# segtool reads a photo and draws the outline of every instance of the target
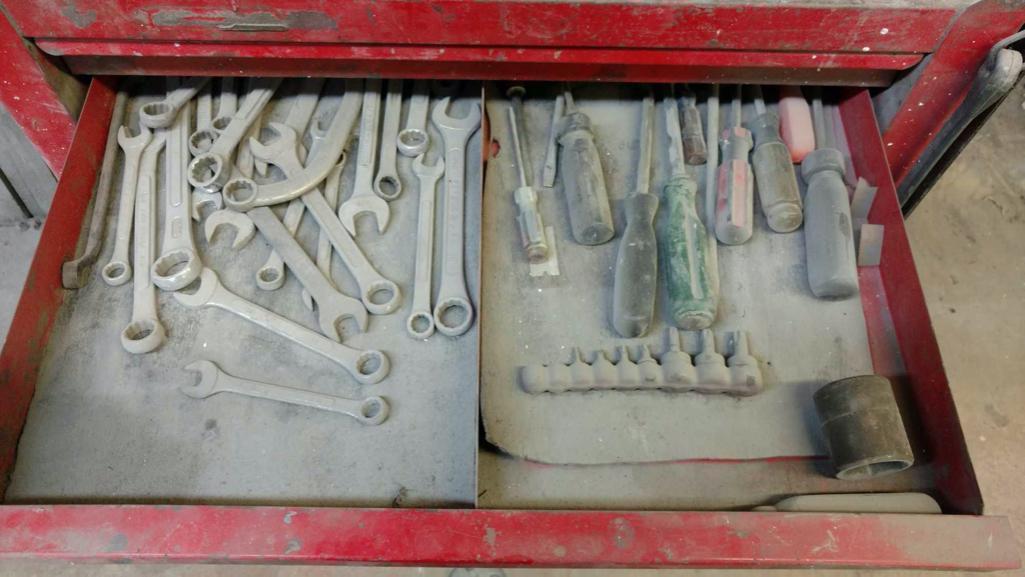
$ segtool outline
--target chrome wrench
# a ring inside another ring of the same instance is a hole
[[[447,112],[451,98],[447,97],[435,104],[432,114],[432,121],[443,137],[445,153],[445,197],[442,242],[441,283],[434,311],[434,319],[437,330],[448,336],[457,336],[465,333],[472,324],[474,312],[466,286],[464,266],[464,218],[465,196],[466,146],[469,139],[480,126],[481,114],[479,103],[474,103],[468,115],[463,118],[452,118]]]
[[[127,282],[132,277],[132,267],[129,261],[129,251],[132,232],[133,215],[139,176],[140,162],[143,152],[152,139],[151,130],[140,126],[139,134],[133,136],[127,127],[121,126],[118,132],[117,141],[124,153],[124,160],[114,247],[111,259],[101,270],[102,279],[110,286],[119,286]]]
[[[359,382],[365,384],[377,383],[387,376],[390,366],[388,357],[381,351],[355,349],[329,339],[311,330],[228,291],[220,282],[215,272],[207,267],[200,276],[198,289],[194,293],[175,292],[173,296],[182,305],[192,308],[211,306],[226,310],[293,342],[336,363],[347,371]]]
[[[384,115],[382,129],[382,141],[377,174],[373,183],[375,193],[380,197],[388,201],[397,199],[401,194],[403,185],[397,171],[396,159],[397,147],[397,136],[400,128],[402,104],[403,82],[399,79],[389,79],[387,84]]]
[[[213,143],[207,151],[200,152],[203,147],[197,139],[198,132],[190,139],[189,147],[196,155],[188,166],[188,178],[192,185],[208,192],[218,192],[232,176],[230,161],[232,154],[250,127],[260,115],[281,82],[281,78],[258,78],[251,81],[251,87],[246,97],[228,125],[219,134],[212,127],[200,140],[209,139]]]
[[[185,172],[189,157],[187,144],[190,106],[187,102],[173,126],[167,132],[165,160],[166,166],[165,212],[164,233],[161,249],[161,255],[150,267],[153,283],[163,290],[174,291],[185,287],[197,278],[203,266],[196,250],[192,234],[191,203],[190,191],[185,180]]]
[[[337,341],[341,340],[337,325],[343,319],[350,318],[355,320],[361,332],[366,330],[368,318],[366,309],[360,302],[338,291],[329,283],[285,225],[281,222],[269,207],[257,207],[247,213],[252,221],[277,254],[287,263],[290,270],[311,295],[317,306],[318,321],[323,334]]]
[[[123,330],[120,337],[123,348],[131,354],[143,354],[157,349],[165,340],[165,330],[158,317],[156,290],[148,271],[154,256],[156,224],[156,170],[157,158],[166,145],[166,134],[162,130],[152,140],[141,157],[135,205],[134,250],[134,266],[139,273],[134,275],[133,288],[133,308],[131,321]]]
[[[386,314],[395,310],[400,304],[401,296],[398,285],[382,276],[372,265],[339,221],[319,190],[313,189],[300,197],[320,227],[325,233],[360,286],[360,299],[371,314]],[[277,124],[273,128],[281,134],[280,138],[266,145],[254,140],[250,141],[251,149],[256,156],[276,165],[288,176],[302,169],[295,147],[287,144],[297,137],[290,127]],[[239,198],[250,197],[256,193],[257,184],[249,179],[241,178],[230,181],[225,188],[225,194],[230,197]]]
[[[379,425],[387,419],[389,412],[389,405],[383,397],[373,396],[360,400],[355,400],[278,385],[240,378],[226,373],[210,360],[200,360],[187,365],[183,369],[200,373],[199,383],[179,387],[182,393],[193,398],[204,399],[218,393],[229,392],[251,397],[265,399],[348,415],[365,425]]]
[[[444,161],[440,158],[431,166],[424,164],[424,155],[419,155],[413,161],[412,168],[419,181],[419,205],[415,270],[411,312],[407,320],[407,331],[413,338],[426,339],[435,332],[435,321],[432,314],[431,299],[432,266],[435,214],[435,200],[437,183],[444,172]]]
[[[204,77],[192,77],[183,79],[179,85],[177,79],[168,78],[169,83],[173,82],[176,86],[166,96],[163,100],[145,104],[140,110],[140,124],[150,129],[167,128],[174,123],[180,109],[194,97],[196,93],[205,86],[210,78]]]
[[[390,213],[388,202],[374,194],[373,175],[377,150],[377,134],[381,95],[381,83],[379,79],[367,79],[363,100],[355,181],[351,196],[338,207],[338,218],[350,235],[356,236],[355,217],[364,213],[370,213],[374,215],[379,233],[383,233],[389,223]]]
[[[398,133],[396,144],[399,152],[408,157],[415,157],[427,151],[430,141],[426,123],[429,105],[430,94],[427,80],[417,80],[414,84],[410,99],[405,128]]]

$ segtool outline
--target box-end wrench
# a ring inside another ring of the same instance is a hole
[[[400,129],[403,87],[403,81],[399,79],[389,79],[387,85],[382,131],[380,155],[377,174],[373,183],[375,193],[380,197],[388,201],[397,199],[401,194],[403,186],[397,171],[396,159],[397,151],[397,136]]]
[[[62,285],[67,289],[80,289],[88,282],[90,269],[100,255],[106,226],[107,213],[111,198],[115,163],[118,144],[118,133],[124,119],[127,106],[128,94],[123,87],[116,95],[110,126],[108,132],[98,181],[92,203],[92,212],[85,247],[77,257],[64,263],[61,270]]]
[[[365,88],[360,129],[355,180],[352,195],[338,207],[338,218],[349,234],[356,236],[355,217],[368,212],[375,217],[378,232],[382,233],[386,230],[390,216],[390,210],[387,202],[374,194],[373,176],[377,151],[378,124],[381,100],[381,83],[379,79],[368,79]]]
[[[210,269],[203,269],[196,292],[188,293],[179,290],[172,295],[182,305],[192,308],[211,306],[223,309],[250,321],[336,363],[347,371],[360,383],[371,384],[379,382],[388,375],[390,364],[388,357],[381,351],[355,349],[329,339],[316,332],[255,304],[227,290],[220,282],[215,272]]]
[[[430,141],[426,126],[430,95],[428,80],[417,80],[414,84],[409,102],[409,108],[405,128],[398,133],[396,144],[399,152],[408,157],[415,157],[427,151]]]
[[[251,87],[238,110],[226,128],[218,134],[212,127],[210,133],[202,138],[209,138],[213,142],[208,151],[201,153],[194,157],[188,167],[189,182],[194,186],[208,192],[218,192],[232,175],[231,158],[233,152],[250,127],[260,115],[282,81],[280,78],[258,78],[251,81]],[[189,148],[195,151],[203,149],[193,141],[198,133],[190,139]]]
[[[170,127],[174,122],[180,109],[195,96],[198,91],[210,80],[206,77],[192,77],[183,79],[179,86],[176,79],[167,79],[171,82],[175,82],[177,87],[172,89],[163,100],[148,103],[141,107],[139,114],[141,125],[153,129]]]
[[[132,230],[133,216],[141,157],[145,149],[152,139],[152,132],[144,127],[140,127],[139,133],[133,136],[127,127],[123,126],[118,131],[117,141],[124,153],[124,161],[114,248],[111,259],[101,270],[102,279],[110,286],[119,286],[127,282],[132,277],[132,268],[129,262],[129,252]]]
[[[441,283],[434,313],[434,320],[438,331],[449,336],[457,336],[466,332],[473,322],[474,312],[466,286],[464,266],[464,217],[465,195],[466,147],[468,140],[480,126],[481,114],[479,103],[474,103],[468,115],[463,118],[453,118],[446,113],[451,99],[447,97],[435,104],[432,114],[432,122],[442,134],[445,152],[445,195],[442,243]]]
[[[305,167],[299,172],[284,180],[273,183],[260,185],[256,188],[240,187],[235,190],[235,194],[225,194],[225,203],[231,208],[238,211],[246,211],[257,206],[267,206],[287,202],[304,194],[322,182],[341,156],[359,116],[363,96],[361,80],[345,80],[345,91],[342,101],[325,132],[329,136],[323,143],[320,153],[307,159]]]
[[[435,322],[431,305],[432,260],[433,256],[436,188],[440,178],[444,173],[444,161],[440,158],[431,166],[425,165],[423,154],[413,159],[412,168],[419,181],[419,203],[417,237],[415,270],[411,312],[407,320],[407,331],[413,338],[426,339],[435,332]]]
[[[265,399],[343,414],[353,417],[362,424],[374,426],[383,423],[389,416],[389,405],[383,397],[373,396],[360,400],[355,400],[278,385],[240,378],[226,373],[210,360],[199,360],[185,366],[183,369],[200,373],[200,381],[193,385],[180,386],[180,391],[191,398],[204,399],[218,393],[229,392],[251,397]]]
[[[316,302],[319,325],[323,334],[337,341],[342,340],[337,325],[342,320],[348,318],[355,320],[361,332],[365,332],[368,320],[366,308],[359,301],[339,292],[329,283],[285,225],[281,222],[269,207],[258,207],[246,213],[275,251],[285,261],[292,272]]]
[[[131,354],[148,353],[158,348],[165,341],[165,330],[158,317],[156,290],[148,272],[155,253],[156,211],[156,172],[157,158],[166,145],[166,133],[162,130],[152,140],[144,152],[140,161],[137,191],[134,208],[135,215],[133,264],[138,272],[133,278],[133,308],[131,321],[123,330],[120,337],[123,348]]]
[[[153,282],[161,289],[169,291],[179,290],[194,281],[198,277],[203,266],[196,250],[192,235],[190,191],[185,180],[185,173],[188,156],[187,144],[190,107],[187,103],[173,126],[167,131],[165,161],[166,168],[165,192],[164,233],[161,249],[161,256],[153,262],[150,271]]]
[[[313,115],[319,99],[319,90],[299,93],[293,98],[292,105],[284,123],[293,129],[298,140],[305,131]],[[263,266],[258,269],[255,275],[257,286],[263,290],[276,290],[283,286],[285,279],[284,261],[276,251],[272,250]],[[305,209],[301,200],[293,199],[287,206],[283,221],[290,234],[295,236],[302,222]],[[311,132],[312,139],[309,154],[317,154],[326,135],[315,130]],[[294,142],[289,144],[296,147],[299,161],[305,163],[308,152],[300,142]],[[274,132],[274,122],[268,127]]]
[[[325,233],[360,287],[362,303],[371,314],[387,314],[395,310],[401,302],[401,294],[397,284],[383,277],[372,265],[339,221],[319,190],[315,188],[300,197],[320,227]],[[276,125],[275,129],[282,135],[277,140],[265,145],[255,140],[250,141],[250,147],[254,155],[276,165],[288,176],[302,169],[295,146],[288,145],[296,139],[293,129],[284,125]],[[230,181],[225,187],[225,194],[230,197],[240,198],[256,194],[257,184],[249,179],[240,178]]]

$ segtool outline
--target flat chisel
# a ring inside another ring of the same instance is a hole
[[[710,327],[716,316],[718,298],[710,270],[709,241],[706,229],[698,215],[696,206],[697,184],[688,173],[684,158],[684,145],[676,103],[671,95],[663,99],[666,129],[668,134],[671,175],[663,188],[663,214],[658,236],[660,257],[663,267],[669,312],[674,325],[685,330],[700,330]]]
[[[653,223],[659,202],[658,196],[649,193],[653,140],[654,97],[649,93],[643,100],[641,124],[639,134],[639,153],[635,189],[624,201],[626,227],[618,247],[614,278],[613,313],[613,326],[622,337],[632,338],[644,335],[651,324],[657,287],[657,247]]]

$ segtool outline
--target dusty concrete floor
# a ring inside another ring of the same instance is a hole
[[[1019,409],[1025,405],[1025,388],[1020,383],[1025,372],[1025,356],[1020,352],[1025,322],[1025,254],[1020,247],[1025,240],[1025,163],[1021,163],[1021,152],[1025,147],[1025,115],[1019,105],[1024,95],[1020,85],[909,220],[909,230],[940,345],[989,514],[1010,516],[1019,540],[1019,549],[1025,557],[1025,498],[1020,490],[1025,471],[1025,421]],[[326,568],[190,566],[98,566],[45,563],[12,563],[0,566],[0,575],[85,577],[190,576],[244,575],[253,577],[422,575],[440,577],[449,575],[449,569]],[[506,576],[652,575],[651,571],[506,570]],[[0,248],[32,245],[34,232],[0,226]],[[8,319],[18,294],[9,283],[0,285],[0,321]],[[740,575],[733,571],[659,571],[663,576]],[[820,575],[849,576],[868,574],[856,571],[818,571]],[[802,571],[761,571],[761,575],[810,574]],[[886,571],[871,575],[915,575],[919,573]],[[477,575],[488,577],[499,572],[480,571]]]

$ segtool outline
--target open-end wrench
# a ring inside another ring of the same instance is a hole
[[[284,180],[255,187],[237,187],[233,194],[226,194],[225,203],[234,210],[245,211],[257,206],[266,206],[288,202],[311,190],[324,180],[341,155],[350,137],[360,112],[361,102],[363,98],[362,81],[349,79],[345,83],[345,92],[341,102],[329,125],[324,132],[328,135],[323,144],[319,154],[308,156],[304,169]]]
[[[430,141],[426,126],[430,95],[427,80],[417,80],[414,84],[409,102],[409,108],[405,128],[398,133],[396,144],[399,152],[408,157],[415,157],[427,151]]]
[[[200,373],[199,383],[179,387],[182,393],[195,399],[203,399],[218,393],[229,392],[256,398],[260,398],[348,415],[365,425],[378,425],[385,421],[389,414],[389,405],[383,397],[373,396],[360,400],[355,400],[278,385],[240,378],[226,373],[210,360],[199,360],[185,366],[183,369]]]
[[[102,279],[110,286],[120,286],[132,277],[132,268],[129,262],[129,252],[132,230],[133,216],[141,157],[152,138],[151,130],[141,126],[138,135],[132,136],[128,128],[123,126],[119,129],[117,139],[125,158],[122,179],[114,247],[111,259],[101,270]]]
[[[381,83],[379,79],[367,79],[364,94],[355,180],[352,195],[338,207],[338,217],[345,229],[352,235],[356,236],[355,217],[364,213],[371,213],[375,218],[378,232],[383,234],[389,222],[390,212],[388,202],[374,194],[373,177],[377,150],[378,124],[381,96]]]
[[[140,163],[137,191],[134,208],[135,215],[133,264],[138,272],[133,278],[133,306],[131,322],[123,329],[120,338],[123,348],[130,353],[143,354],[157,349],[165,340],[165,330],[158,317],[156,290],[148,271],[154,256],[156,224],[156,172],[157,158],[166,145],[166,132],[161,130],[152,140],[143,153]]]
[[[317,306],[318,320],[322,333],[336,341],[342,340],[337,325],[342,320],[348,318],[355,320],[361,332],[366,330],[368,319],[367,312],[361,302],[337,291],[326,279],[295,238],[269,207],[258,207],[248,212],[249,217],[278,255],[283,258],[294,275],[311,295]]]
[[[381,276],[341,224],[319,190],[315,188],[300,197],[320,227],[325,233],[359,285],[361,301],[371,314],[387,314],[395,310],[401,302],[401,294],[397,284]],[[296,136],[290,127],[282,125],[274,125],[281,137],[266,145],[254,140],[249,143],[254,154],[278,166],[288,176],[302,169],[295,146],[287,144],[295,141]],[[225,187],[225,195],[240,198],[254,195],[258,186],[250,179],[241,178],[230,181]]]
[[[380,197],[389,201],[394,200],[401,195],[403,185],[397,171],[396,159],[397,149],[397,136],[400,128],[402,103],[403,83],[402,79],[389,79],[387,85],[382,131],[380,155],[377,173],[373,183],[375,193]]]
[[[187,144],[190,106],[187,102],[174,125],[167,132],[167,137],[165,158],[166,168],[165,192],[164,233],[161,249],[161,256],[154,261],[150,269],[153,282],[163,290],[172,291],[185,287],[197,278],[203,266],[196,250],[192,234],[191,207],[191,195],[184,176],[189,157]]]
[[[208,140],[213,142],[207,151],[201,152],[194,157],[188,167],[189,183],[208,192],[218,192],[232,175],[231,158],[233,152],[250,127],[260,115],[264,107],[271,98],[281,82],[281,78],[257,78],[250,81],[250,89],[238,110],[226,127],[218,133],[213,127],[197,141],[198,131],[190,139],[189,148],[195,153],[205,148],[200,142]]]
[[[419,204],[415,272],[411,311],[407,321],[407,331],[413,338],[426,339],[435,332],[435,322],[432,311],[431,301],[432,264],[435,216],[435,200],[437,184],[445,169],[444,161],[439,158],[434,165],[429,166],[424,163],[424,155],[422,154],[413,160],[412,168],[419,181]]]
[[[207,241],[211,241],[217,229],[221,226],[227,226],[235,229],[235,236],[232,244],[232,248],[237,250],[249,242],[255,234],[255,226],[252,220],[247,213],[241,213],[228,209],[224,209],[212,213],[206,220],[204,224],[204,231]]]
[[[229,125],[237,111],[238,102],[238,98],[235,87],[235,79],[231,77],[224,77],[220,79],[220,87],[217,113],[212,120],[211,124],[214,129],[220,131],[225,129]]]
[[[445,153],[445,195],[442,240],[441,284],[434,312],[434,319],[437,330],[448,336],[457,336],[466,332],[473,322],[474,310],[467,291],[464,267],[464,214],[465,198],[466,146],[469,139],[480,126],[481,116],[480,105],[475,102],[466,118],[456,118],[449,116],[447,112],[451,99],[447,97],[435,104],[432,114],[432,121],[443,137]]]
[[[211,83],[206,83],[196,98],[196,127],[197,131],[211,128],[213,119],[213,100]],[[209,207],[214,211],[219,210],[224,206],[220,193],[211,193],[195,187],[192,192],[192,220],[200,221],[205,210]]]
[[[319,92],[305,91],[293,97],[292,104],[284,124],[292,128],[297,139],[305,132],[319,100]],[[258,287],[264,290],[276,290],[283,286],[285,279],[284,263],[282,257],[272,250],[266,262],[256,271],[256,282]],[[283,220],[285,226],[291,235],[295,236],[301,224],[305,210],[304,204],[297,198],[289,202]],[[317,154],[325,136],[322,132],[313,131],[309,154]],[[288,145],[297,147],[297,156],[300,162],[305,163],[308,152],[300,142],[293,142]],[[271,123],[269,127],[273,132],[275,123]]]
[[[329,282],[334,286],[331,273],[332,251],[331,242],[326,232],[319,230],[315,261],[318,268]],[[337,205],[340,187],[341,176],[345,164],[338,164],[329,174],[325,182],[323,193],[326,202],[333,212]],[[313,301],[309,293],[305,289],[302,293],[302,299],[307,308],[312,309]]]
[[[170,127],[174,122],[179,110],[208,82],[209,78],[205,77],[193,77],[183,79],[179,85],[178,80],[169,78],[168,82],[174,82],[176,86],[166,96],[163,100],[144,104],[139,112],[141,125],[153,129]]]
[[[365,384],[377,383],[387,376],[390,366],[388,357],[381,351],[355,349],[329,339],[307,328],[232,293],[221,284],[215,272],[207,268],[201,273],[197,290],[193,293],[175,292],[173,296],[182,305],[193,308],[210,306],[224,309],[289,340],[336,363],[347,371],[359,382]]]

